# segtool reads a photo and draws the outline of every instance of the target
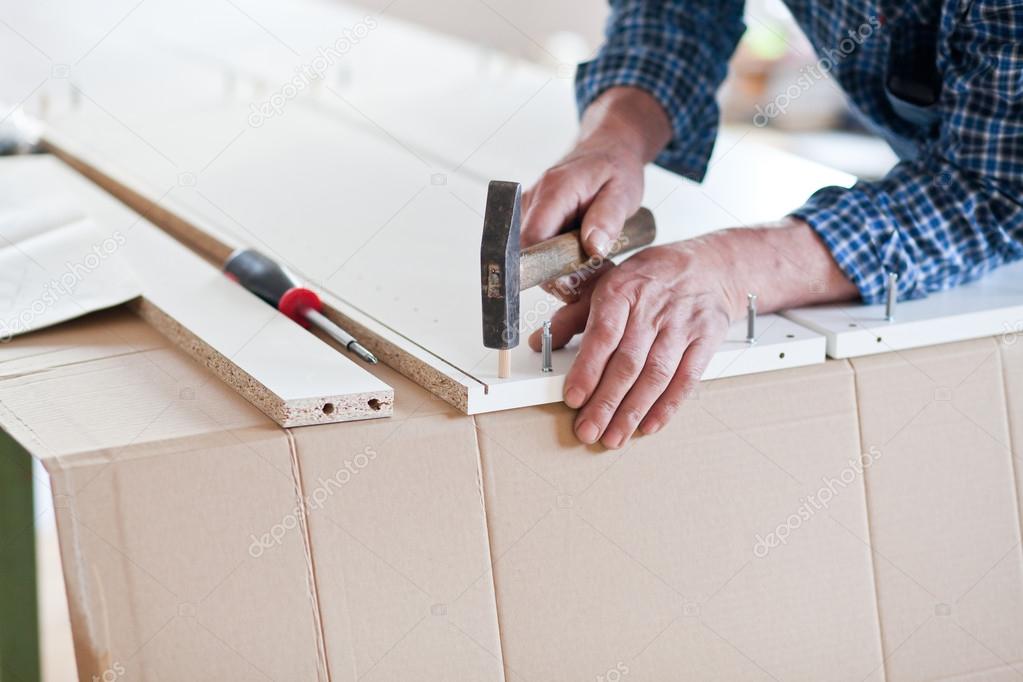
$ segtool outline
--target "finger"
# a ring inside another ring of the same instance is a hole
[[[557,291],[553,292],[544,287],[549,292],[568,302],[552,316],[552,349],[561,349],[577,334],[583,331],[587,321],[594,288],[599,276],[616,266],[610,261],[605,261],[599,268],[588,275],[579,282],[566,277],[554,280]],[[530,336],[529,343],[532,349],[538,351],[542,348],[541,338],[543,329],[534,331]]]
[[[523,248],[558,235],[563,227],[577,218],[580,211],[580,194],[567,181],[552,179],[542,181],[532,192],[528,209],[522,214],[522,225],[520,235],[520,243]]]
[[[527,209],[523,212],[520,239],[522,246],[528,246],[556,235],[586,212],[598,191],[609,179],[608,168],[603,165],[580,163],[553,167],[547,171],[531,191]]]
[[[581,238],[588,255],[604,257],[608,256],[620,234],[627,218],[639,208],[638,200],[634,202],[630,194],[623,189],[620,183],[612,180],[599,191],[583,217],[581,229]]]
[[[592,294],[588,317],[579,352],[565,379],[565,402],[569,407],[577,408],[585,404],[598,384],[609,359],[621,341],[629,316],[629,305],[622,297],[602,295],[599,291],[600,287],[599,282]]]
[[[676,373],[686,348],[686,335],[680,330],[669,329],[661,331],[651,348],[649,356],[637,381],[621,403],[604,433],[602,441],[608,448],[618,448],[626,443],[656,401],[665,391]]]
[[[584,330],[589,312],[590,304],[589,296],[576,302],[565,305],[555,312],[551,319],[552,350],[564,347],[577,334]],[[540,351],[542,347],[542,329],[537,329],[529,336],[528,343],[532,350]]]
[[[620,345],[609,360],[596,389],[580,411],[575,424],[576,434],[583,442],[590,443],[600,439],[627,393],[632,389],[647,361],[656,333],[654,327],[646,320],[633,315],[629,320]]]
[[[543,284],[542,288],[552,295],[567,303],[579,300],[587,290],[591,290],[600,277],[616,265],[610,260],[602,260],[595,269],[588,265],[578,272],[562,276]]]
[[[582,292],[579,287],[574,286],[573,279],[569,276],[562,276],[549,281],[545,282],[540,285],[545,292],[553,296],[564,303],[572,303],[578,301]]]
[[[641,423],[640,428],[644,434],[654,434],[662,428],[685,400],[695,394],[700,380],[717,348],[717,343],[705,337],[701,337],[691,343],[685,351],[679,367],[667,388],[655,403]]]

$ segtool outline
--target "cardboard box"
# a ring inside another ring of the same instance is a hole
[[[392,419],[349,423],[340,428],[284,431],[136,318],[115,310],[0,345],[0,424],[45,465],[51,477],[80,679],[174,679],[399,680],[415,669],[423,679],[500,680],[502,666],[473,422],[394,373],[383,371],[401,394]]]
[[[854,472],[860,457],[853,373],[844,363],[709,382],[657,436],[637,439],[617,453],[579,445],[571,435],[573,412],[559,406],[478,416],[499,607],[509,679],[614,679],[616,669],[636,679],[781,680],[864,679],[879,667],[882,659],[875,605],[862,479]],[[806,501],[811,494],[820,498],[818,510]]]
[[[137,320],[114,310],[0,346],[0,426],[45,463],[52,482],[80,676],[84,679],[507,680],[1003,680],[1023,675],[1023,595],[1018,434],[1023,433],[1023,343],[988,339],[705,383],[664,431],[615,452],[580,445],[571,434],[572,410],[554,405],[467,417],[383,367],[383,378],[397,389],[394,419],[282,430]]]

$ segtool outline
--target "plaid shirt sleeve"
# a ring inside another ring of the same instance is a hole
[[[719,116],[714,94],[726,75],[727,63],[743,32],[743,0],[611,0],[612,12],[608,22],[606,42],[594,60],[580,65],[575,79],[580,112],[605,90],[615,86],[633,86],[647,91],[661,104],[670,119],[674,138],[655,161],[658,165],[696,180],[703,179],[716,136]]]
[[[1018,38],[1023,28],[1023,4],[1001,4],[1002,0],[974,0],[972,7],[979,13],[954,29],[952,57],[939,65],[943,73],[940,135],[916,160],[900,163],[880,182],[860,182],[850,189],[831,187],[817,192],[795,215],[809,223],[822,237],[842,270],[856,284],[865,303],[878,303],[884,299],[887,271],[899,274],[899,297],[916,298],[977,279],[999,266],[1023,258],[1023,55]]]

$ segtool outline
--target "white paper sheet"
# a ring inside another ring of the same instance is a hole
[[[127,239],[119,229],[105,234],[88,216],[59,200],[50,205],[35,203],[19,203],[17,197],[4,196],[0,189],[0,326],[0,343],[17,335],[49,326],[131,300],[141,294],[141,286],[120,251]]]

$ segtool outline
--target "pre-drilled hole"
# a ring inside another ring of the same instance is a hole
[[[795,338],[795,335],[790,333],[788,334],[786,334],[786,338],[793,339],[791,338]]]
[[[323,414],[329,415],[333,413],[334,409],[334,403],[326,403],[321,407]]]
[[[368,405],[373,411],[378,411],[381,409],[381,405],[378,399],[371,399],[368,401]]]
[[[882,337],[877,337],[876,339],[876,343],[882,343]]]
[[[785,354],[786,353],[782,352],[780,353],[779,354],[779,359],[783,359],[785,358]]]

